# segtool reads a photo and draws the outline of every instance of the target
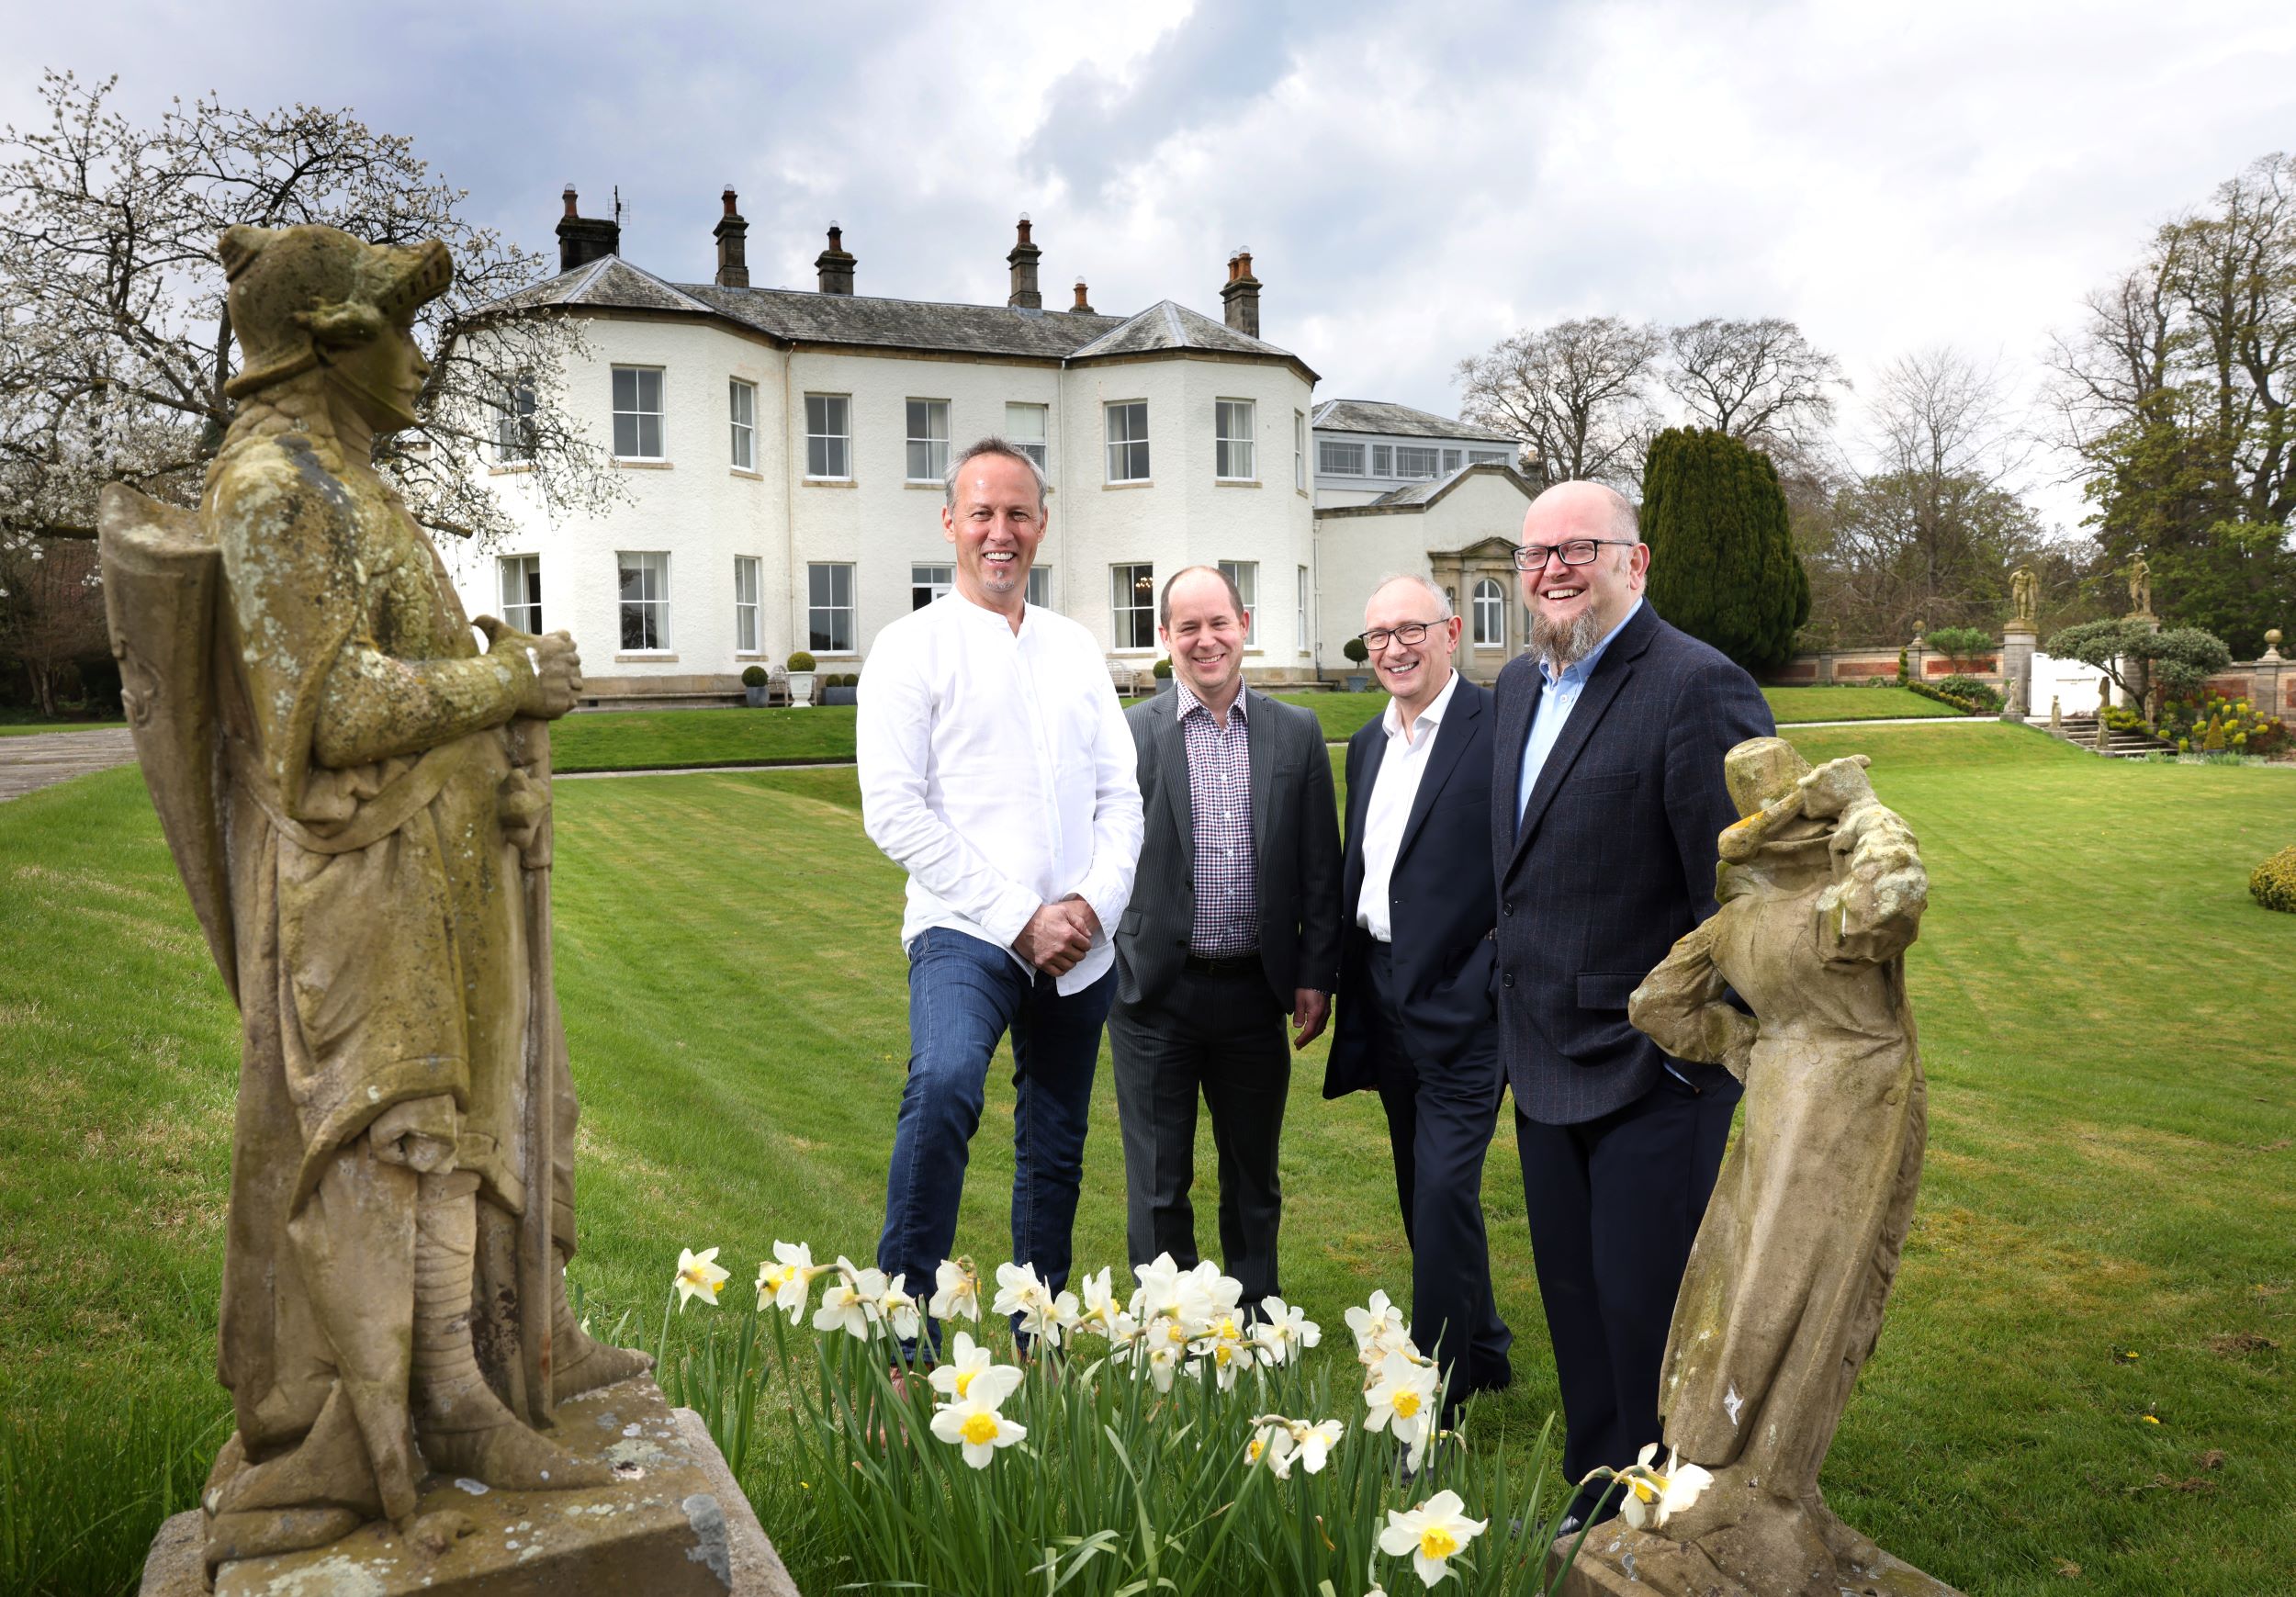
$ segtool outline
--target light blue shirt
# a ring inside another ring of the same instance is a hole
[[[1558,674],[1544,658],[1537,663],[1545,684],[1526,738],[1518,785],[1517,812],[1518,828],[1538,778],[1586,684],[1609,645],[1643,605],[1639,596],[1627,613],[1588,653]]]

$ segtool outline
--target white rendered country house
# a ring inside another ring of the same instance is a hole
[[[627,504],[597,515],[550,519],[523,487],[515,415],[506,415],[487,471],[521,527],[505,545],[445,550],[467,607],[533,630],[568,628],[583,647],[585,680],[601,705],[724,702],[748,664],[778,666],[803,648],[825,673],[857,669],[877,630],[950,588],[952,557],[938,519],[950,448],[994,432],[1034,453],[1052,484],[1047,532],[1029,596],[1091,628],[1122,684],[1142,677],[1155,659],[1154,598],[1164,578],[1187,564],[1219,564],[1236,579],[1252,615],[1247,671],[1267,684],[1328,680],[1349,669],[1341,652],[1378,574],[1420,568],[1446,582],[1471,618],[1488,562],[1445,558],[1513,532],[1525,492],[1512,442],[1403,407],[1312,401],[1316,374],[1297,355],[1259,338],[1259,291],[1248,252],[1229,258],[1220,321],[1167,299],[1127,317],[1097,313],[1079,281],[1072,309],[1043,309],[1030,221],[1019,223],[1005,306],[974,306],[855,295],[856,261],[832,226],[814,292],[750,286],[744,221],[726,190],[712,282],[676,284],[620,258],[618,224],[580,216],[569,186],[558,228],[562,273],[526,297],[583,317],[593,360],[564,373],[568,413],[595,429],[630,488]],[[1511,650],[1512,568],[1499,610],[1475,623],[1489,656],[1462,661],[1486,678]],[[1346,474],[1349,444],[1361,445],[1361,471]]]

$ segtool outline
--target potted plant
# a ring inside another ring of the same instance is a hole
[[[1342,650],[1347,659],[1358,666],[1367,663],[1368,650],[1360,636],[1347,638]],[[1363,692],[1368,691],[1370,680],[1367,673],[1352,672],[1345,677],[1345,690],[1351,692]]]
[[[801,650],[793,653],[788,658],[786,673],[792,707],[810,707],[813,702],[816,659],[809,652]]]
[[[1169,657],[1157,658],[1151,669],[1155,681],[1155,691],[1159,694],[1174,692],[1173,669]]]
[[[747,703],[749,707],[764,707],[767,703],[769,674],[763,664],[751,664],[741,672],[741,680],[745,689]]]

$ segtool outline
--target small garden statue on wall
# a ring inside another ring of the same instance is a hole
[[[2030,629],[2033,626],[2037,613],[2038,579],[2030,565],[2020,565],[2012,572],[2010,581],[2012,622],[2020,627]]]
[[[2144,616],[2151,614],[2151,590],[2149,579],[2149,565],[2140,554],[2133,561],[2128,571],[2128,582],[2133,615]]]

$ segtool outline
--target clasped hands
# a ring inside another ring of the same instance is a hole
[[[1064,975],[1086,956],[1103,934],[1097,912],[1079,895],[1073,894],[1056,902],[1041,905],[1010,945],[1014,952],[1031,966],[1055,976]]]
[[[505,655],[527,666],[529,674],[520,692],[516,711],[519,715],[540,719],[555,719],[570,713],[584,690],[578,651],[569,633],[562,630],[545,635],[522,634],[493,615],[481,615],[472,623],[490,639],[489,655]]]

